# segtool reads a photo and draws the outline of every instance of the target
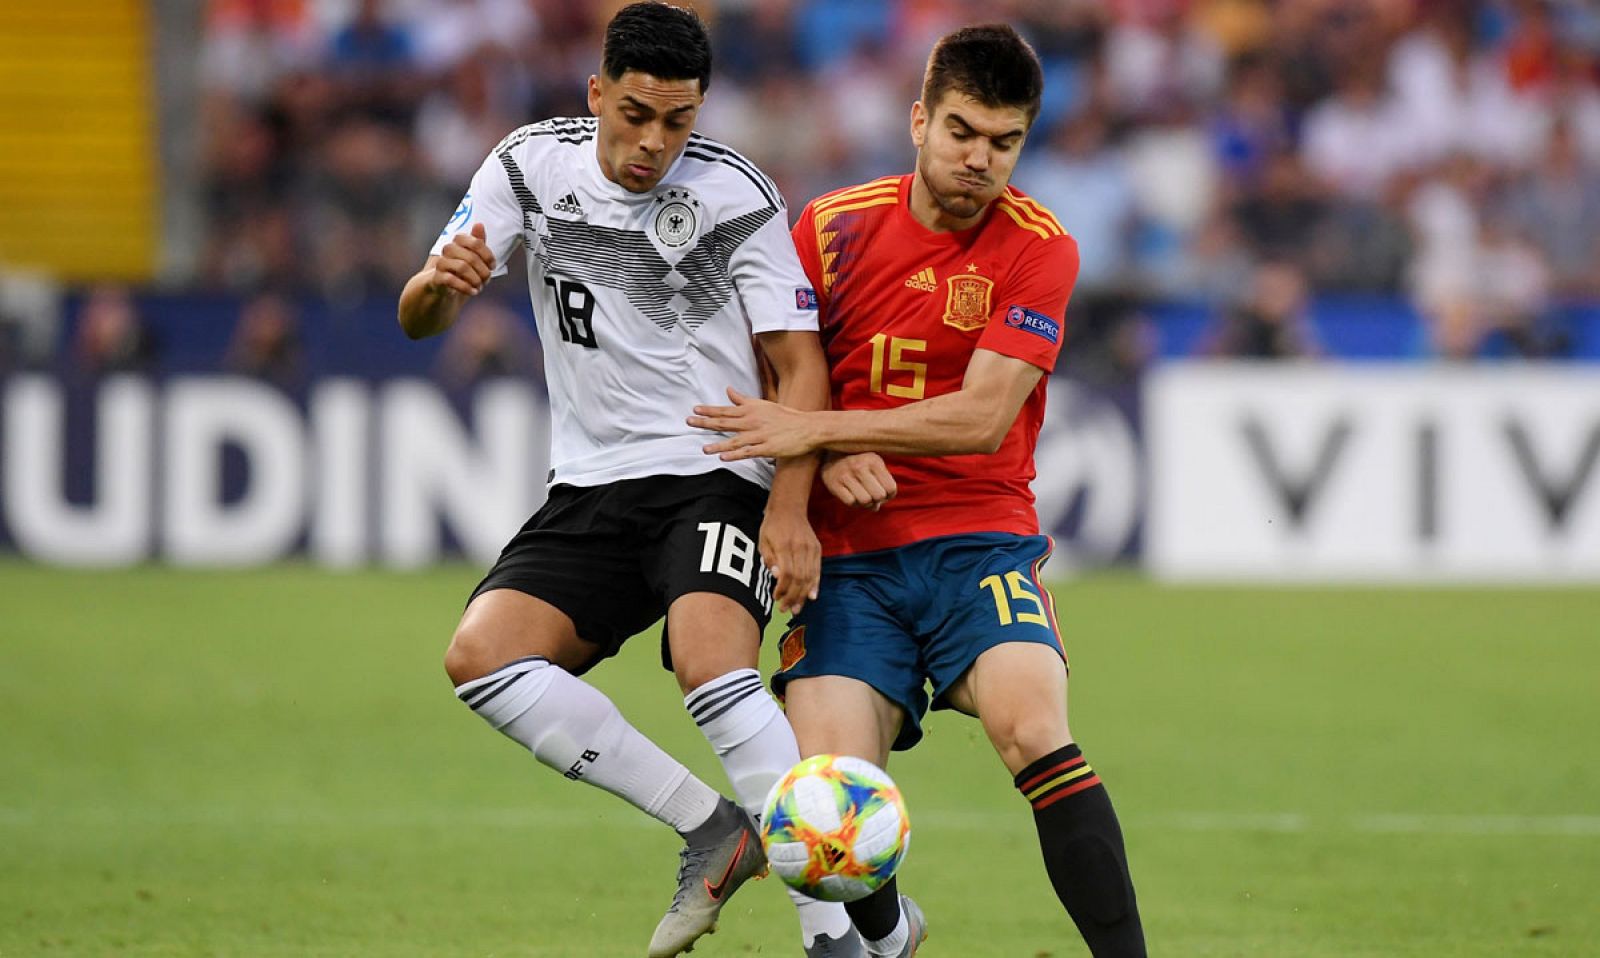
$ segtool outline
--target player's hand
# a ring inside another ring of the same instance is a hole
[[[877,511],[883,504],[897,495],[897,484],[881,456],[873,451],[829,458],[822,466],[820,476],[825,488],[845,505]]]
[[[790,614],[799,613],[807,600],[817,598],[820,575],[821,545],[802,510],[786,510],[767,511],[760,530],[758,547],[763,560],[775,578],[774,597],[778,610]]]
[[[695,406],[693,415],[685,421],[692,427],[735,434],[730,437],[702,447],[705,453],[718,455],[725,462],[761,457],[782,458],[808,454],[818,447],[805,413],[770,401],[746,396],[729,387],[728,393],[733,406]]]
[[[488,246],[485,226],[481,223],[473,223],[470,232],[457,233],[441,250],[427,283],[432,287],[448,289],[469,297],[477,295],[492,276],[496,263],[496,258]]]

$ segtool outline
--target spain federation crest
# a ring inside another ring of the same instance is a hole
[[[987,323],[991,307],[991,295],[994,283],[990,278],[969,274],[961,274],[948,278],[947,304],[943,319],[945,323],[963,331],[971,331],[983,328]]]

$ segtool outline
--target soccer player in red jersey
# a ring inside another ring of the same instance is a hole
[[[689,424],[728,434],[706,448],[728,460],[831,452],[810,512],[825,553],[820,596],[791,621],[774,686],[784,694],[803,754],[843,753],[885,765],[891,750],[913,746],[929,703],[976,715],[1033,811],[1047,871],[1058,896],[1097,958],[1146,955],[1145,945],[1119,824],[1105,788],[1075,744],[1066,717],[1067,668],[1051,597],[1038,576],[1053,544],[1041,535],[1030,489],[1048,374],[1059,354],[1063,315],[1078,269],[1077,245],[1050,213],[1008,183],[1039,104],[1043,75],[1033,50],[1008,26],[962,28],[935,44],[911,119],[916,170],[825,195],[809,204],[792,232],[813,286],[832,379],[832,410],[808,413],[730,391],[731,406],[697,407]],[[847,907],[873,956],[911,956],[927,932],[921,911],[891,885]]]

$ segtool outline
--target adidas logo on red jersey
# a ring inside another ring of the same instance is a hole
[[[906,280],[904,285],[909,288],[917,289],[926,292],[935,292],[938,288],[937,280],[933,268],[925,268]]]

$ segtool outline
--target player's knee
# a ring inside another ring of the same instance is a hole
[[[1018,769],[1069,744],[1072,740],[1065,718],[1053,715],[1022,712],[1006,716],[1002,721],[989,723],[991,740],[1008,767]]]
[[[687,695],[699,688],[742,666],[738,664],[698,660],[682,661],[675,655],[673,663],[674,673],[683,694]]]
[[[685,641],[681,642],[674,639],[671,658],[673,671],[682,692],[686,695],[701,687],[734,671],[757,668],[759,649],[758,640],[752,639],[747,643],[730,641],[718,643]]]
[[[465,625],[457,628],[444,655],[444,668],[453,685],[459,686],[487,674],[494,669],[497,663],[493,661],[492,643],[482,630]]]

